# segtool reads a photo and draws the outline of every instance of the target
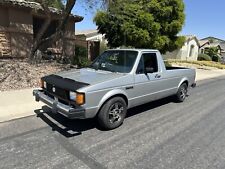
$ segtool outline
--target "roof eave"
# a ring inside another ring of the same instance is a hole
[[[10,8],[8,7],[17,8],[31,10],[33,14],[33,15],[37,15],[41,16],[43,14],[44,17],[43,11],[44,13],[44,11],[40,4],[35,2],[24,1],[22,2],[14,0],[2,0],[1,2],[0,0],[0,5],[4,6]],[[62,10],[59,10],[55,8],[51,7],[49,7],[50,11],[51,11],[51,15],[59,16],[62,15]],[[72,19],[76,22],[81,22],[83,19],[83,17],[81,16],[70,14],[70,19]]]

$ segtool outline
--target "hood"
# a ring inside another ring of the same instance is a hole
[[[96,84],[110,80],[124,76],[125,76],[125,74],[109,72],[108,71],[96,70],[88,68],[83,68],[85,69],[75,70],[71,70],[58,73],[56,75],[60,76],[64,78],[66,78],[80,82],[86,83],[92,85]]]

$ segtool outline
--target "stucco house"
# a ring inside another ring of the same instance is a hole
[[[106,40],[104,35],[97,32],[99,31],[95,29],[91,29],[89,30],[76,30],[75,32],[76,36],[85,36],[87,42],[88,41],[96,41],[105,42]]]
[[[183,47],[172,52],[168,52],[164,55],[164,59],[172,59],[189,60],[197,60],[199,52],[199,49],[200,45],[198,39],[197,40],[196,36],[188,35],[189,36],[185,36],[185,40],[186,38],[184,45],[182,46]]]
[[[206,50],[211,47],[217,47],[218,49],[218,55],[221,57],[225,57],[225,40],[219,39],[220,38],[211,37],[207,37],[205,38],[204,38],[200,40],[199,39],[200,47],[200,53],[205,53],[205,49]]]
[[[44,18],[46,17],[40,4],[35,2],[31,2],[23,0],[0,0],[0,57],[7,57],[24,58],[29,56],[34,38],[35,38],[40,28],[43,23]],[[75,15],[70,15],[68,23],[66,26],[66,31],[63,40],[58,41],[51,45],[52,48],[56,48],[60,50],[64,49],[63,51],[66,56],[73,56],[74,54],[75,37],[74,33],[75,29],[75,23],[83,20],[83,17]],[[54,33],[61,17],[61,11],[54,8],[50,8],[52,21],[45,35],[45,37],[50,35]]]
[[[107,40],[106,40],[104,35],[97,32],[99,31],[95,29],[91,29],[89,30],[76,30],[75,32],[76,40],[76,44],[77,46],[81,46],[86,47],[88,52],[88,56],[89,60],[94,60],[100,53],[100,49],[101,43],[103,43],[107,44]]]
[[[225,59],[225,42],[221,42],[223,43],[220,43],[221,51],[221,59],[222,57],[224,61]]]

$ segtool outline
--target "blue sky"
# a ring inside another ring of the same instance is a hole
[[[185,24],[181,33],[179,34],[186,35],[195,35],[199,38],[203,38],[208,36],[212,36],[223,39],[225,40],[225,1],[223,0],[184,0],[185,6],[186,19]],[[94,15],[94,11],[90,12],[88,12],[82,4],[78,1],[76,5],[73,10],[73,13],[79,15],[84,16],[84,20],[76,25],[76,29],[79,30],[84,30],[97,28],[96,27],[92,20]]]

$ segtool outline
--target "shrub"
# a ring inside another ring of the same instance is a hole
[[[209,55],[211,58],[214,56],[218,55],[218,52],[219,48],[217,47],[210,47],[206,49],[205,50],[205,54]]]
[[[72,59],[72,63],[73,65],[77,65],[79,67],[85,67],[89,65],[90,64],[90,60],[89,62],[87,54],[88,53],[87,48],[86,48],[82,46],[76,45],[75,48],[75,55]]]
[[[220,57],[218,55],[214,55],[213,57],[212,55],[212,61],[219,62],[221,61]]]
[[[199,54],[198,56],[198,60],[201,61],[212,61],[212,59],[209,55],[205,54]]]

